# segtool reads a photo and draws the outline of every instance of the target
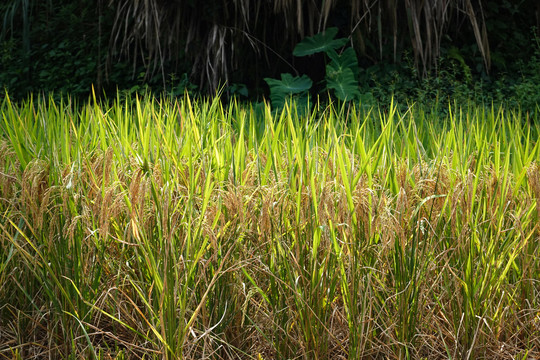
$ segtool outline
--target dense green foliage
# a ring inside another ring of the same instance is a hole
[[[332,27],[338,28],[337,38],[346,39],[358,58],[359,72],[355,81],[359,83],[360,96],[354,91],[356,98],[369,103],[388,102],[390,98],[428,103],[437,98],[450,98],[461,101],[473,99],[479,103],[507,102],[533,113],[538,101],[539,87],[538,2],[534,0],[511,1],[489,0],[461,0],[411,1],[377,0],[371,3],[358,0],[331,0],[318,3],[286,0],[274,3],[249,0],[228,1],[214,0],[201,3],[190,1],[161,1],[101,0],[59,1],[14,0],[0,4],[2,27],[0,38],[0,86],[7,88],[14,99],[24,99],[29,92],[56,92],[87,98],[93,85],[99,93],[114,94],[117,88],[131,92],[153,91],[181,95],[184,90],[210,92],[225,84],[226,94],[259,98],[270,91],[263,78],[279,79],[285,73],[310,76],[314,83],[310,95],[337,91],[337,97],[344,98],[347,91],[341,86],[351,77],[330,64],[322,53],[294,53],[295,45]]]
[[[338,50],[348,43],[347,38],[342,38],[334,39],[339,29],[335,28],[328,28],[323,32],[312,37],[307,37],[300,42],[295,48],[293,52],[295,56],[300,57],[323,53],[330,59],[326,66],[325,82],[327,86],[323,89],[327,92],[332,92],[338,100],[347,101],[358,100],[360,96],[358,78],[359,70],[357,57],[355,51],[350,47],[343,49],[338,55]],[[307,91],[312,87],[312,81],[306,75],[293,77],[289,74],[282,74],[281,80],[266,78],[265,79],[270,88],[270,99],[274,107],[278,109],[282,109],[286,102],[290,100],[292,96],[295,96],[298,104],[298,98],[307,100]]]

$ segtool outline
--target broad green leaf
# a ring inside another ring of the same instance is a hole
[[[293,77],[290,73],[285,73],[281,75],[281,80],[269,78],[264,79],[270,87],[270,97],[273,107],[282,108],[286,100],[294,95],[299,94],[299,98],[303,98],[304,93],[312,87],[312,80],[306,75]]]
[[[327,88],[335,90],[335,95],[341,100],[346,101],[351,100],[354,98],[358,98],[360,94],[358,83],[355,79],[353,72],[350,68],[344,68],[334,67],[333,62],[327,66],[326,74]]]
[[[312,85],[311,79],[306,75],[299,77],[298,76],[294,77],[289,73],[285,73],[281,75],[281,80],[266,78],[264,79],[269,86],[272,92],[281,92],[289,94],[296,94],[310,89]]]
[[[347,43],[347,39],[345,38],[334,39],[339,29],[332,27],[327,29],[323,32],[317,34],[312,37],[308,37],[304,38],[301,42],[297,44],[293,52],[293,55],[298,57],[310,55],[320,52],[325,52],[342,47]]]
[[[357,58],[356,53],[353,48],[349,47],[342,52],[341,56],[333,49],[327,52],[327,54],[332,61],[331,62],[332,67],[342,69],[349,68],[353,73],[355,79],[358,79],[360,71]]]

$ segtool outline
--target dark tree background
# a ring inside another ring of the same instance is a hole
[[[279,77],[279,73],[307,74],[316,81],[324,76],[323,58],[294,58],[291,51],[301,39],[333,26],[339,27],[339,36],[347,37],[357,54],[362,70],[360,85],[362,90],[384,100],[385,94],[401,93],[409,97],[427,96],[431,93],[471,96],[487,93],[489,98],[523,97],[529,102],[531,93],[537,93],[540,78],[538,30],[540,15],[540,3],[536,0],[300,0],[211,0],[202,2],[193,0],[11,0],[0,4],[2,27],[0,37],[0,83],[14,99],[23,98],[30,92],[68,93],[73,96],[87,97],[93,85],[99,94],[114,93],[116,89],[166,91],[177,95],[186,90],[211,93],[223,85],[230,94],[248,88],[251,100],[267,92],[263,77]]]

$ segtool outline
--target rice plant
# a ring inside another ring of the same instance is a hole
[[[107,103],[92,99],[82,104],[37,97],[13,104],[7,95],[0,109],[0,358],[191,359],[314,359],[535,358],[540,356],[540,263],[537,257],[540,241],[540,174],[539,123],[504,109],[450,104],[446,113],[410,105],[404,113],[394,103],[371,109],[350,104],[311,104],[309,109],[300,111],[290,102],[278,113],[233,101],[225,104],[218,98],[119,98]]]

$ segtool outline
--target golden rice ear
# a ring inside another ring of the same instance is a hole
[[[30,161],[23,173],[22,180],[22,200],[23,208],[29,209],[32,220],[35,225],[41,226],[41,221],[44,217],[40,213],[42,203],[49,185],[49,163],[43,160],[35,159]],[[44,200],[48,200],[48,197]]]
[[[372,209],[371,208],[370,202],[372,199],[373,192],[368,188],[367,183],[367,175],[362,175],[359,180],[353,192],[353,202],[355,205],[355,211],[359,225],[363,226],[364,232],[366,237],[369,237],[372,229],[371,218]],[[346,199],[343,200],[346,202]]]
[[[409,185],[407,180],[409,169],[408,163],[407,159],[402,159],[398,161],[397,168],[397,172],[396,177],[398,182],[398,186],[401,188],[406,189]]]
[[[529,184],[535,196],[540,197],[540,167],[539,162],[533,162],[531,164],[527,170],[527,175]]]
[[[14,151],[7,141],[0,141],[0,198],[9,199],[17,199],[19,196],[15,196],[16,188],[16,184],[20,182],[21,174],[20,165]]]
[[[2,168],[6,165],[9,160],[13,160],[15,156],[15,154],[11,146],[8,141],[4,140],[0,141],[0,168]]]
[[[445,164],[438,164],[436,167],[434,163],[429,169],[429,179],[426,179],[424,184],[425,188],[423,190],[424,194],[424,198],[428,196],[434,196],[425,206],[426,212],[431,221],[437,219],[442,213],[448,195],[449,183],[449,177],[447,168]]]
[[[399,219],[402,224],[407,222],[409,218],[410,217],[406,215],[410,213],[411,208],[406,191],[403,187],[401,187],[396,197],[395,205],[395,209],[397,213]]]
[[[237,225],[240,221],[239,219],[242,215],[242,203],[238,188],[231,183],[228,187],[228,189],[222,192],[222,197],[223,205],[226,211],[225,218],[226,221],[231,221],[233,225]]]
[[[108,186],[112,180],[112,176],[113,172],[112,170],[113,158],[114,153],[112,147],[108,147],[104,155],[103,166],[103,171],[102,175],[104,184],[106,186]]]
[[[162,172],[161,163],[160,161],[156,161],[152,169],[152,179],[154,183],[158,190],[162,188],[163,184],[163,176]]]
[[[101,149],[97,149],[92,155],[90,159],[90,163],[89,164],[90,168],[86,170],[91,171],[91,173],[96,182],[97,181],[101,181],[103,178],[105,158],[105,154]],[[97,186],[99,184],[95,184],[97,188]]]
[[[114,186],[109,186],[105,191],[104,195],[100,202],[99,217],[98,219],[99,223],[99,233],[102,240],[106,239],[109,233],[109,221],[112,216],[111,205],[112,205],[116,190]]]
[[[540,162],[533,162],[527,170],[527,176],[529,185],[533,193],[536,203],[537,215],[540,220]]]
[[[383,246],[383,250],[386,251],[390,249],[393,245],[398,226],[392,213],[392,209],[394,205],[390,196],[380,185],[376,185],[375,190],[373,190],[373,194],[370,217],[371,219],[370,231],[369,236],[372,237],[378,235],[380,238]]]
[[[318,204],[314,204],[317,208],[321,224],[326,224],[331,219],[335,222],[334,215],[334,209],[333,205],[335,200],[334,197],[334,193],[331,184],[327,183],[326,182],[318,195]]]
[[[241,175],[241,180],[244,185],[250,187],[255,186],[258,182],[257,167],[258,169],[257,158],[256,154],[254,150],[249,150],[246,155],[245,164],[245,168]]]

